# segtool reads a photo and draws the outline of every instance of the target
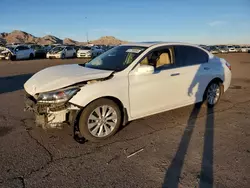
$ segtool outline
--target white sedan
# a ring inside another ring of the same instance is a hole
[[[181,43],[135,43],[118,46],[104,53],[85,64],[63,65],[47,68],[33,75],[24,85],[27,94],[26,105],[26,109],[34,112],[38,124],[45,128],[60,127],[64,122],[68,122],[73,125],[75,132],[80,137],[93,141],[99,141],[115,134],[121,125],[133,120],[154,114],[174,109],[196,103],[203,102],[209,107],[214,107],[219,101],[223,93],[229,88],[231,80],[231,66],[227,61],[212,54],[198,46]]]
[[[104,51],[98,47],[97,46],[87,47],[89,46],[84,46],[80,48],[77,52],[77,57],[80,58],[92,58],[97,56],[103,53]]]
[[[7,46],[3,51],[2,49],[0,53],[0,58],[3,59],[12,60],[29,59],[33,59],[35,55],[35,53],[33,49],[25,45],[15,45],[11,46]]]
[[[242,46],[241,49],[242,52],[250,52],[250,46]]]
[[[233,46],[228,46],[228,51],[231,52],[237,52],[236,48]]]
[[[47,52],[46,56],[48,59],[57,58],[59,59],[70,58],[76,57],[76,51],[73,47],[69,46],[57,46],[53,48],[48,52]]]

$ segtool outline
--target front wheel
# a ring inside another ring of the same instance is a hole
[[[96,142],[110,137],[115,134],[118,130],[121,124],[121,112],[117,104],[111,100],[102,98],[104,99],[99,99],[89,104],[83,111],[80,117],[79,124],[79,129],[82,136],[88,140]]]
[[[62,54],[61,59],[65,59],[65,54]]]
[[[31,53],[29,57],[29,58],[31,61],[34,57],[35,56]]]
[[[223,87],[222,83],[218,81],[213,81],[215,82],[211,82],[208,86],[204,94],[204,101],[206,105],[210,108],[214,107],[219,101],[223,93]]]

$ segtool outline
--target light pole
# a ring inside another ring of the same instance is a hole
[[[88,34],[87,21],[87,17],[85,17],[86,21],[85,24],[86,22],[86,35],[87,45],[89,42],[88,38]]]

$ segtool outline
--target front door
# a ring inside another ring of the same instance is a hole
[[[147,55],[134,70],[131,71],[129,75],[129,87],[130,109],[130,113],[133,118],[137,118],[148,115],[156,113],[177,107],[184,101],[187,94],[187,90],[185,74],[182,74],[182,69],[176,66],[174,58],[174,48],[165,47],[163,48],[157,49]],[[155,70],[153,74],[145,75],[137,75],[136,72],[138,67],[143,64],[148,64],[154,66]]]
[[[16,55],[16,59],[22,59],[25,57],[24,54],[25,56],[24,51],[22,47],[23,46],[19,46],[15,48]]]

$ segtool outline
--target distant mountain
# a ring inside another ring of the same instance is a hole
[[[36,42],[36,37],[35,37],[32,35],[28,33],[22,31],[16,30],[15,30],[10,33],[1,33],[1,38],[5,40],[7,44],[8,43],[31,43]]]
[[[7,32],[1,33],[0,34],[0,43],[4,44],[17,43],[35,43],[44,45],[49,44],[59,44],[78,45],[84,45],[87,43],[85,42],[80,42],[73,40],[69,38],[66,38],[63,40],[55,36],[49,35],[42,37],[36,37],[26,32],[18,30],[15,30],[10,33],[5,33]],[[99,39],[91,41],[88,42],[94,44],[99,45],[118,45],[127,42],[118,39],[112,36],[104,36]]]
[[[76,41],[69,38],[66,38],[63,40],[63,44],[71,45],[75,45],[79,43],[79,42]]]
[[[89,42],[97,45],[103,45],[101,44],[110,45],[119,45],[124,43],[128,43],[125,41],[123,41],[116,38],[112,36],[106,36],[102,37],[100,39],[91,41]]]
[[[51,35],[47,35],[43,37],[37,39],[36,43],[44,45],[49,44],[63,44],[63,40]]]

